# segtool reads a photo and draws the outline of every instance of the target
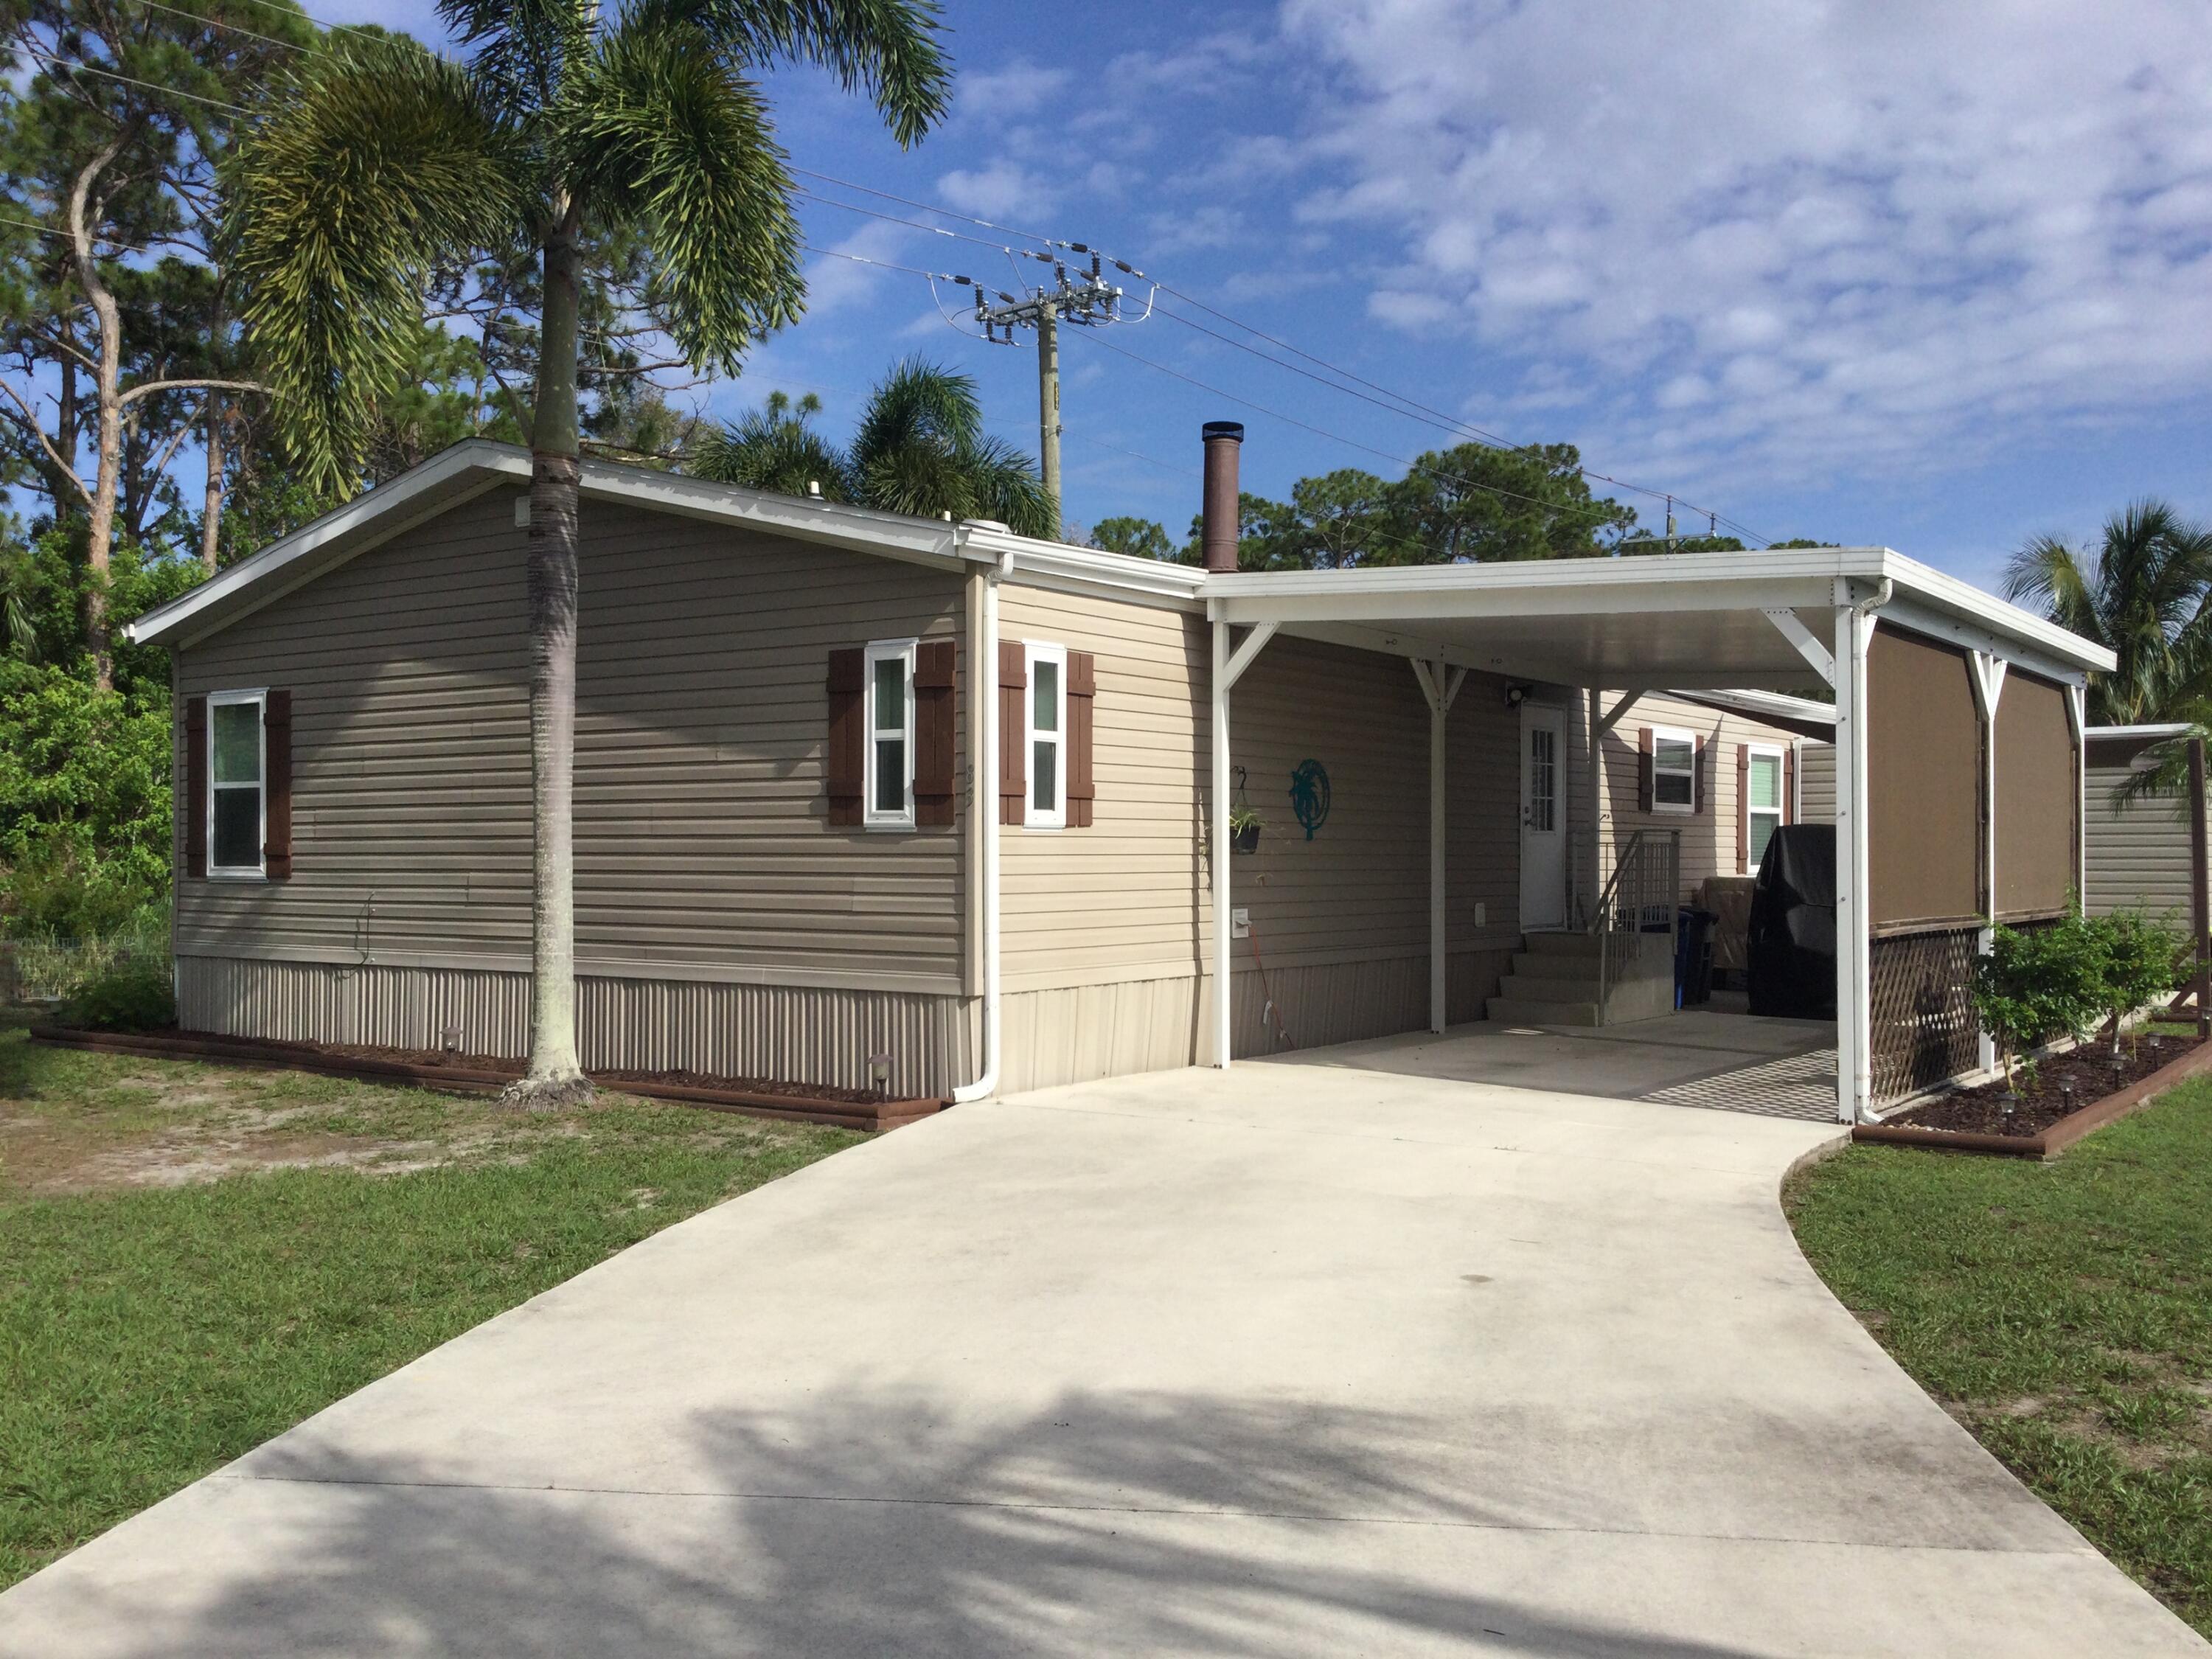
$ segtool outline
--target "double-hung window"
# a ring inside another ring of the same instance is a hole
[[[915,822],[913,790],[915,742],[913,683],[915,641],[872,642],[866,647],[865,690],[866,743],[865,790],[865,824],[873,828],[913,828]]]
[[[1746,781],[1745,823],[1746,873],[1757,874],[1770,838],[1784,821],[1784,756],[1778,746],[1750,745]]]
[[[260,877],[265,873],[264,854],[266,825],[266,757],[264,717],[264,692],[258,690],[214,692],[208,696],[208,871],[217,877]]]
[[[1695,811],[1697,749],[1694,734],[1686,730],[1656,728],[1653,734],[1651,802],[1657,812],[1688,813]]]
[[[1059,829],[1066,825],[1066,653],[1063,646],[1031,643],[1026,647],[1029,692],[1025,719],[1029,787],[1024,821],[1028,827]]]

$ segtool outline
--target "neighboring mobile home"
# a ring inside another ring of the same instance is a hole
[[[2079,685],[2106,654],[2049,624],[1880,548],[1284,574],[1235,571],[1233,512],[1209,514],[1208,568],[1179,566],[587,461],[584,467],[575,810],[580,1037],[586,1065],[792,1079],[958,1096],[1182,1065],[1478,1018],[1534,933],[1634,933],[1646,889],[1671,908],[1695,866],[1756,840],[1742,780],[1770,784],[1735,708],[1705,706],[1711,851],[1655,833],[1607,871],[1578,876],[1570,842],[1595,851],[1588,734],[1651,731],[1653,825],[1681,787],[1659,739],[1679,696],[1836,685],[1843,1109],[1864,1113],[1978,1057],[1956,972],[1995,890],[2054,915],[2078,882]],[[470,441],[371,492],[133,624],[132,638],[173,647],[177,699],[175,961],[183,1024],[233,1034],[517,1054],[525,1042],[532,855],[524,580],[528,458],[519,449]],[[1208,501],[1234,503],[1237,429],[1208,428]],[[1224,803],[1249,805],[1262,824],[1256,851],[1233,854]],[[1811,777],[1800,750],[1783,774],[1800,799]]]
[[[2186,737],[2193,728],[2184,723],[2089,727],[2087,736],[2087,854],[2083,892],[2086,909],[2094,915],[2138,907],[2187,931],[2192,909],[2191,819],[2187,796],[2154,795],[2123,799],[2118,793],[2161,744]]]

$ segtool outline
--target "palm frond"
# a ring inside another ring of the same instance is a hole
[[[955,448],[975,446],[982,438],[982,416],[974,379],[916,356],[900,361],[873,389],[851,446],[855,467],[866,472],[878,458],[921,440],[934,442],[950,454]]]
[[[995,438],[985,438],[963,458],[970,476],[976,516],[1000,520],[1016,533],[1046,539],[1059,539],[1062,532],[1056,502],[1044,487],[1035,461],[1012,444]]]
[[[751,411],[732,424],[709,432],[700,441],[687,470],[702,478],[801,497],[809,496],[809,485],[818,485],[824,499],[849,502],[858,494],[846,461],[832,442],[812,429],[805,421],[770,410]]]
[[[2041,605],[2051,619],[2086,636],[2104,643],[2102,619],[2094,599],[2095,583],[2081,555],[2060,538],[2040,534],[2027,540],[2008,561],[2000,588],[2004,598],[2012,603]]]
[[[678,345],[695,362],[734,373],[745,345],[796,319],[804,303],[799,227],[788,205],[791,185],[764,106],[754,88],[717,58],[700,30],[680,21],[632,20],[607,37],[568,92],[562,127],[565,161],[578,187],[603,215],[639,227],[656,252],[655,300]]]
[[[930,518],[946,516],[957,520],[981,516],[971,480],[955,447],[933,434],[919,433],[875,451],[863,465],[856,461],[855,470],[866,503],[880,510]]]
[[[631,15],[642,18],[650,15],[695,23],[726,54],[740,64],[759,66],[778,59],[808,62],[830,70],[847,92],[865,88],[902,147],[911,147],[945,117],[950,107],[951,70],[939,40],[943,27],[934,0],[642,0]]]
[[[270,115],[240,143],[228,167],[232,216],[225,229],[242,296],[241,313],[270,386],[287,441],[312,488],[336,495],[355,482],[374,401],[410,369],[431,270],[512,240],[525,202],[518,140],[497,118],[465,70],[402,38],[349,41],[314,55],[304,70],[276,85]]]

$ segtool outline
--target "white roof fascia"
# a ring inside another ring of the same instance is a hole
[[[1787,694],[1746,687],[1705,690],[1675,690],[1668,693],[1756,717],[1764,714],[1786,718],[1808,723],[1834,723],[1835,711],[1833,704]]]
[[[2087,727],[2084,735],[2090,741],[2130,740],[2161,740],[2187,736],[2197,728],[2185,722],[2170,722]]]
[[[967,523],[965,545],[969,557],[994,561],[1009,553],[1014,560],[1007,580],[1019,585],[1196,610],[1208,577],[1200,568],[1020,536],[988,521],[970,521]]]

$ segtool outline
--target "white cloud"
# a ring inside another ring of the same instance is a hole
[[[1963,0],[1948,7],[1721,0],[1694,7],[1462,0],[1286,0],[1284,32],[1330,90],[1301,147],[1328,179],[1300,204],[1305,222],[1358,230],[1404,254],[1376,283],[1370,313],[1409,331],[1455,333],[1524,366],[1529,403],[1555,404],[1563,379],[1627,397],[1591,436],[1628,465],[1657,460],[1698,472],[1722,453],[1796,478],[1970,459],[1993,446],[2200,395],[2212,366],[2212,35],[2195,0],[2087,6],[2061,0]]]
[[[998,161],[981,168],[957,170],[942,174],[938,182],[939,198],[956,209],[994,219],[1048,212],[1055,195],[1039,175],[1012,161]]]

